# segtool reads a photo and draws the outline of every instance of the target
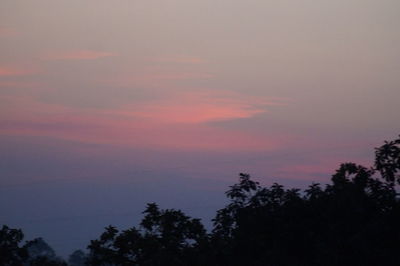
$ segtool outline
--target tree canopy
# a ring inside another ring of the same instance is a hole
[[[330,184],[324,185],[313,183],[306,189],[287,188],[276,183],[269,187],[264,187],[252,179],[249,174],[241,173],[237,184],[232,185],[226,193],[229,203],[217,212],[213,222],[213,229],[208,233],[199,219],[191,218],[178,209],[160,209],[156,203],[149,203],[143,213],[144,217],[139,225],[122,231],[111,225],[96,239],[90,242],[87,256],[80,250],[70,256],[70,264],[81,265],[168,265],[300,265],[400,265],[400,258],[397,253],[400,241],[400,203],[396,187],[400,182],[400,138],[389,142],[376,149],[375,166],[367,167],[349,162],[341,164],[332,176]],[[38,240],[30,241],[20,248],[23,237],[22,231],[4,226],[0,232],[0,265],[63,265],[56,258],[51,249]],[[34,254],[45,254],[45,256],[32,256],[32,249],[38,252]],[[39,253],[38,242],[42,248]]]
[[[262,187],[247,174],[241,173],[237,184],[232,185],[226,193],[230,203],[216,213],[213,223],[214,227],[210,233],[206,233],[199,220],[189,218],[180,211],[172,210],[160,210],[156,204],[149,204],[139,228],[134,227],[122,232],[113,227],[107,227],[99,240],[93,240],[89,246],[89,265],[100,265],[101,261],[109,265],[343,265],[400,265],[400,258],[397,254],[397,248],[400,242],[400,231],[398,227],[400,220],[400,204],[396,190],[396,183],[400,184],[400,137],[376,149],[375,165],[369,168],[355,163],[343,163],[333,175],[330,184],[323,186],[315,182],[303,191],[294,188],[288,189],[276,183],[269,187]]]

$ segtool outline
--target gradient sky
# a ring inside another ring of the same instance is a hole
[[[223,206],[225,189],[236,181],[239,172],[248,172],[265,185],[277,182],[290,186],[304,187],[313,181],[327,183],[335,168],[342,162],[350,161],[370,165],[373,158],[373,148],[400,134],[400,92],[400,2],[396,0],[249,0],[245,1],[231,0],[84,0],[55,1],[51,0],[1,0],[0,9],[0,223],[23,229],[28,239],[41,235],[64,257],[75,248],[83,248],[109,224],[125,228],[136,224],[146,203],[156,201],[163,208],[181,208],[189,214],[204,219],[207,225],[215,210]]]

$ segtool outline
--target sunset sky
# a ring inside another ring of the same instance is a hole
[[[0,0],[0,224],[23,229],[28,239],[41,236],[60,254],[65,256],[75,249],[82,248],[99,235],[103,227],[112,224],[124,229],[137,223],[147,202],[158,202],[162,208],[178,208],[193,216],[201,218],[209,225],[215,211],[224,205],[224,191],[237,180],[238,173],[246,172],[266,186],[275,182],[303,188],[312,182],[327,183],[339,163],[349,161],[371,166],[374,148],[400,134],[400,0],[245,0],[84,0]]]

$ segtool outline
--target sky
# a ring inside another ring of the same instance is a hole
[[[84,0],[55,1],[51,0],[2,0],[0,4],[0,223],[24,230],[27,239],[41,236],[63,257],[98,237],[105,226],[112,224],[124,229],[137,224],[147,203],[156,202],[163,208],[178,208],[195,217],[201,218],[209,228],[215,211],[226,204],[224,193],[236,180],[240,172],[247,172],[265,186],[277,182],[287,186],[304,188],[312,182],[328,183],[331,175],[340,164],[349,161],[370,166],[373,162],[374,148],[400,135],[400,110],[400,2],[396,0],[296,0],[201,0]]]

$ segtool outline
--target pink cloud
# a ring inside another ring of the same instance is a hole
[[[129,116],[137,117],[161,123],[174,123],[193,124],[253,117],[258,114],[266,112],[266,106],[279,104],[278,102],[267,99],[257,98],[227,91],[220,91],[205,90],[201,91],[192,91],[173,94],[166,98],[145,103],[136,104],[134,107],[126,107],[119,112]]]
[[[12,28],[8,27],[0,26],[0,37],[5,37],[16,36],[18,34],[16,30]]]
[[[17,121],[2,121],[2,126],[0,130],[0,134],[7,135],[40,136],[44,136],[87,143],[104,144],[125,147],[159,149],[186,150],[223,150],[227,151],[232,150],[268,150],[275,149],[280,146],[275,140],[271,138],[267,140],[264,138],[252,136],[245,133],[237,132],[228,132],[223,129],[196,126],[176,127],[170,127],[163,125],[157,125],[145,122],[121,121],[114,121],[106,119],[95,120],[95,116],[85,115],[81,119],[76,116],[67,117],[65,120],[60,119],[45,121],[41,119]]]
[[[117,54],[115,53],[98,51],[88,50],[80,50],[76,51],[66,52],[55,53],[51,53],[48,55],[44,57],[44,59],[49,60],[92,60],[100,58],[107,57],[117,56]]]
[[[38,87],[43,85],[36,82],[32,82],[15,80],[13,81],[0,81],[0,88],[36,88]]]
[[[12,79],[8,78],[3,80],[0,80],[0,99],[1,99],[5,100],[6,96],[15,95],[13,96],[22,95],[37,95],[54,89],[41,82],[35,81],[29,81],[21,80],[17,78],[13,77]],[[10,100],[11,103],[14,100]],[[4,104],[3,101],[2,104]],[[1,111],[1,106],[0,109]]]
[[[276,149],[283,141],[273,137],[268,138],[244,132],[228,130],[208,125],[202,122],[218,119],[247,116],[253,115],[253,113],[243,113],[239,109],[236,113],[229,110],[228,114],[220,114],[203,117],[201,115],[193,119],[193,114],[182,118],[178,116],[168,120],[162,121],[163,117],[158,116],[152,119],[128,112],[124,108],[106,110],[84,109],[78,110],[58,105],[42,103],[28,97],[2,96],[3,104],[0,108],[0,124],[1,122],[0,134],[7,135],[17,135],[44,136],[90,143],[113,145],[124,147],[159,148],[170,149],[207,150],[267,150]],[[184,112],[188,110],[179,110]]]
[[[16,67],[4,66],[0,66],[0,76],[16,76],[27,75],[35,73],[36,71],[32,69],[20,68]]]

